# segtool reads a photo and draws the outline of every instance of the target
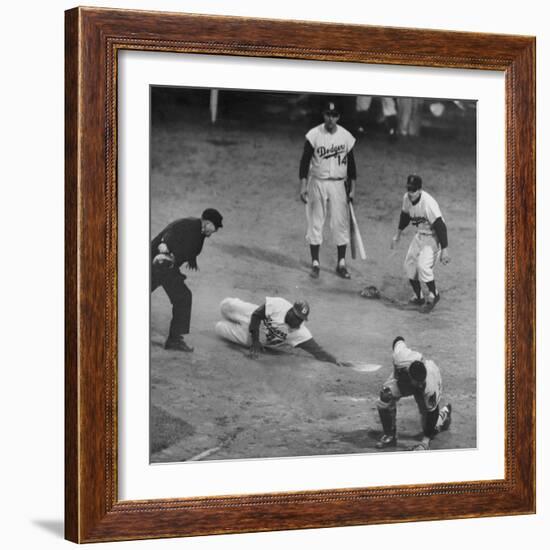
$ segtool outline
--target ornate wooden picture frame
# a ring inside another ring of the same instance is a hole
[[[535,39],[531,37],[225,17],[88,8],[76,8],[66,12],[66,170],[66,390],[65,397],[66,471],[65,538],[78,543],[416,521],[535,513]],[[345,62],[426,67],[462,68],[497,71],[505,74],[506,130],[505,360],[505,478],[461,482],[261,494],[130,501],[118,500],[117,260],[117,56],[121,50],[133,50]]]

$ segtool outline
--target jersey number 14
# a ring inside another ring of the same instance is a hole
[[[343,165],[347,165],[347,155],[346,155],[342,157],[339,155],[335,158],[337,158],[338,164],[339,166]]]

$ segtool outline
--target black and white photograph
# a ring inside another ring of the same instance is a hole
[[[457,98],[388,97],[156,86],[150,86],[150,234],[151,238],[150,373],[150,462],[159,463],[476,448],[476,101]]]
[[[528,0],[515,8],[465,0],[457,5],[425,0],[394,3],[194,0],[122,0],[45,3],[5,4],[4,52],[3,121],[3,230],[6,258],[4,298],[3,491],[3,545],[10,549],[66,550],[71,543],[159,550],[255,550],[355,548],[359,545],[418,550],[437,543],[447,550],[463,550],[465,541],[488,541],[503,550],[544,547],[550,519],[549,432],[550,340],[544,336],[550,329],[550,215],[548,132],[550,47],[544,3]],[[403,205],[408,194],[432,197],[432,219]],[[23,249],[29,251],[33,267],[17,265]]]

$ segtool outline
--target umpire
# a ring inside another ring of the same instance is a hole
[[[204,239],[210,236],[222,227],[222,216],[216,209],[208,208],[202,214],[200,218],[182,218],[171,223],[154,238],[151,243],[151,256],[152,260],[151,277],[151,292],[162,285],[172,304],[172,318],[168,337],[165,343],[165,349],[192,352],[194,348],[185,343],[184,336],[189,333],[191,316],[192,294],[185,282],[186,277],[179,269],[185,261],[188,268],[192,270],[198,270],[197,258],[203,247]]]

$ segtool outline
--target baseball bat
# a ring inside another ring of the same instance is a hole
[[[367,257],[364,247],[363,242],[359,228],[356,218],[352,203],[349,203],[350,214],[353,230],[351,236],[355,238],[356,243],[360,258],[365,261]],[[352,249],[353,251],[353,244]]]
[[[350,243],[350,247],[351,257],[354,261],[355,260],[357,256],[357,252],[356,239],[355,230],[352,217],[350,211],[349,220]]]

